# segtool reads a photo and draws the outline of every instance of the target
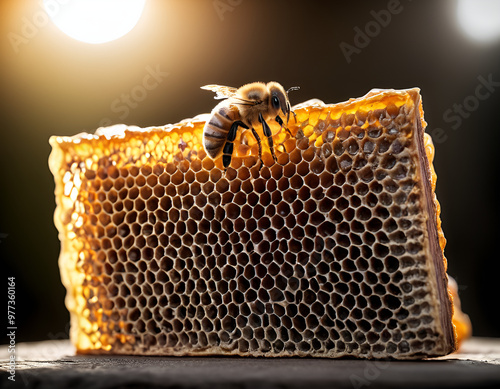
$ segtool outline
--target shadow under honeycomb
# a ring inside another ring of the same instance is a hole
[[[437,339],[424,246],[427,231],[422,213],[424,202],[416,159],[416,146],[412,136],[414,116],[407,114],[405,105],[398,109],[370,111],[362,122],[357,118],[344,122],[329,117],[319,124],[321,145],[317,146],[304,134],[307,124],[291,129],[297,136],[287,140],[276,164],[269,162],[259,172],[258,165],[230,168],[225,176],[202,151],[188,159],[142,166],[130,165],[118,168],[104,159],[99,169],[85,171],[79,196],[84,207],[82,228],[75,230],[85,245],[77,265],[86,275],[83,285],[89,323],[100,324],[85,330],[90,338],[116,352],[170,353],[179,350],[189,354],[214,349],[246,355],[352,355],[366,357],[427,354],[435,348]]]

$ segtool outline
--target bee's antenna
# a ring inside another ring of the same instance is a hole
[[[298,86],[292,86],[294,87],[290,87],[286,92],[287,96],[289,92],[292,91],[298,90],[301,88]]]

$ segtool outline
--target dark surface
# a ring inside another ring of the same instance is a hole
[[[445,132],[436,144],[437,195],[442,207],[443,228],[448,242],[445,253],[449,261],[449,273],[457,279],[464,310],[471,316],[476,336],[500,336],[500,310],[491,307],[499,301],[498,275],[500,271],[499,251],[493,246],[498,241],[500,208],[496,181],[500,175],[498,159],[500,91],[498,87],[457,125],[444,119],[446,112],[473,95],[481,77],[500,82],[500,41],[483,44],[472,41],[463,34],[456,20],[456,0],[400,1],[402,11],[392,16],[390,21],[348,64],[340,47],[342,42],[353,45],[356,27],[363,29],[375,20],[372,13],[387,10],[388,0],[364,2],[235,0],[219,0],[236,5],[220,16],[214,8],[215,1],[150,0],[136,28],[119,40],[101,45],[86,44],[67,37],[50,22],[30,32],[32,36],[15,51],[9,39],[9,33],[21,34],[43,10],[38,0],[1,0],[0,5],[0,164],[1,168],[0,215],[0,274],[16,277],[18,341],[68,338],[69,316],[64,306],[65,290],[61,284],[57,263],[59,244],[52,220],[54,208],[54,182],[47,165],[50,149],[48,138],[52,135],[73,135],[82,131],[93,132],[104,121],[148,126],[172,123],[211,110],[217,102],[212,93],[198,89],[203,85],[217,83],[236,87],[248,82],[276,80],[288,88],[297,84],[302,88],[289,94],[292,105],[314,97],[332,103],[363,95],[372,88],[399,88],[420,87],[429,131],[440,128]],[[169,74],[126,114],[111,107],[112,103],[141,85],[149,67]]]
[[[17,345],[18,356],[17,367],[14,384],[7,380],[9,373],[0,372],[0,388],[35,388],[39,389],[80,388],[110,389],[115,388],[327,388],[462,388],[500,388],[500,339],[476,338],[465,343],[460,352],[439,359],[419,361],[394,361],[340,360],[301,358],[278,358],[274,359],[221,357],[144,357],[122,356],[93,356],[75,355],[72,346],[66,341],[56,341]],[[6,347],[2,346],[0,357],[6,357]]]

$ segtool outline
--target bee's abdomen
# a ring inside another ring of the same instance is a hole
[[[227,138],[227,136],[233,122],[235,121],[234,112],[229,109],[229,107],[220,105],[213,111],[212,115],[205,125],[203,135],[203,144],[208,156],[214,159],[221,153]]]

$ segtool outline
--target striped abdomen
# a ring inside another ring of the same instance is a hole
[[[239,109],[235,106],[230,104],[230,100],[224,100],[213,109],[210,119],[205,124],[203,132],[203,145],[205,150],[210,158],[214,159],[220,155],[225,144],[230,128],[235,121],[240,120]]]

